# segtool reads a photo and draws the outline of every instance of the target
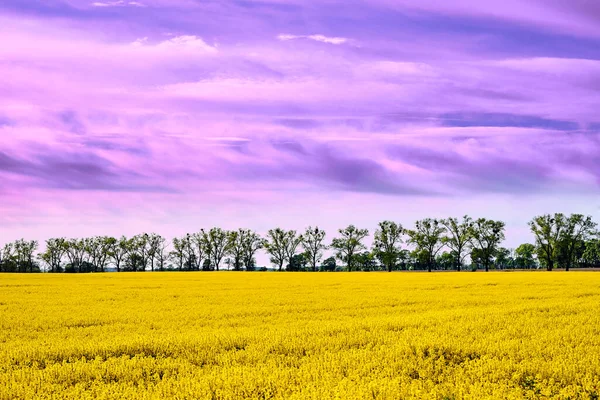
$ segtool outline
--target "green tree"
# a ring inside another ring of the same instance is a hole
[[[0,248],[0,272],[17,272],[17,266],[15,258],[14,243],[6,243],[3,248]]]
[[[163,258],[162,257],[163,266],[164,268],[164,251],[166,240],[160,235],[155,233],[151,233],[148,237],[148,254],[147,254],[150,265],[151,271],[155,271],[155,264],[159,262],[160,252]]]
[[[250,230],[247,230],[244,236],[243,245],[243,259],[244,265],[247,271],[252,271],[256,268],[255,256],[256,252],[261,249],[265,247],[265,241],[256,233]]]
[[[110,250],[112,243],[111,238],[103,236],[95,236],[97,237],[88,238],[84,239],[84,246],[89,258],[89,261],[93,266],[94,271],[97,272],[99,268],[101,272],[105,272],[105,268],[108,263],[110,256]]]
[[[379,226],[374,235],[373,249],[373,253],[381,263],[381,264],[385,266],[388,272],[391,272],[396,266],[398,262],[399,256],[402,250],[399,245],[402,243],[402,236],[404,233],[404,229],[401,224],[390,221],[384,221],[379,223]]]
[[[289,271],[302,271],[306,270],[307,263],[307,259],[305,253],[300,253],[302,254],[296,254],[292,256],[287,267],[288,272]]]
[[[158,234],[158,236],[153,244],[154,248],[155,258],[157,267],[159,271],[165,271],[166,263],[169,257],[167,249],[168,247],[166,239]]]
[[[210,263],[211,267],[219,271],[220,264],[226,253],[228,244],[228,233],[220,228],[215,227],[210,229],[208,232],[201,230],[203,234],[203,239],[205,246],[205,251]]]
[[[499,247],[496,252],[495,257],[495,263],[498,269],[503,269],[514,268],[515,264],[514,258],[513,258],[511,250],[503,247]]]
[[[314,273],[317,269],[317,265],[320,261],[323,255],[323,251],[328,247],[323,243],[326,235],[325,231],[321,230],[317,227],[313,228],[309,226],[305,231],[305,232],[302,236],[302,245],[305,251],[305,254],[309,264]]]
[[[111,257],[116,268],[118,273],[121,271],[121,268],[124,263],[126,258],[129,253],[130,243],[129,239],[122,235],[118,240],[116,239],[111,241],[111,245],[109,249],[109,257]]]
[[[415,245],[417,254],[419,255],[419,259],[425,259],[425,263],[429,272],[431,271],[438,253],[444,246],[443,236],[446,232],[446,228],[435,219],[427,218],[422,220],[416,221],[414,230],[408,230],[407,233],[410,238],[408,243]]]
[[[20,239],[14,242],[14,246],[18,269],[19,272],[28,272],[26,271],[32,272],[39,270],[39,268],[34,261],[34,254],[38,247],[38,242],[34,240],[35,241],[28,241],[24,239]]]
[[[288,270],[289,266],[292,262],[292,258],[297,255],[296,254],[298,247],[302,244],[303,240],[302,235],[298,236],[296,234],[296,230],[287,232],[289,233],[286,249],[285,248],[287,267],[286,265],[286,270]]]
[[[515,263],[518,268],[529,269],[537,265],[534,257],[536,249],[534,245],[529,243],[525,243],[518,246],[515,250]]]
[[[456,218],[450,218],[441,220],[440,223],[446,228],[447,236],[442,239],[443,243],[450,249],[455,258],[454,265],[457,271],[460,271],[465,258],[469,253],[471,242],[471,230],[473,222],[471,217],[464,215],[462,221],[460,221]]]
[[[84,262],[87,262],[86,253],[86,242],[82,239],[70,239],[65,241],[65,253],[68,259],[72,270],[80,273],[83,272],[82,266]]]
[[[444,252],[437,256],[436,261],[437,265],[443,270],[448,270],[456,268],[456,256],[453,251],[449,252]]]
[[[325,259],[322,264],[321,269],[324,271],[330,272],[335,271],[337,266],[335,257],[330,257],[326,259]]]
[[[44,252],[39,255],[39,257],[43,262],[47,264],[51,273],[58,272],[62,272],[62,266],[63,258],[65,254],[65,238],[52,238],[47,240],[46,241],[46,247]]]
[[[237,231],[231,231],[227,232],[228,238],[227,249],[227,253],[231,258],[230,263],[235,271],[239,271],[243,269],[244,243],[247,230],[242,229],[238,229]]]
[[[172,246],[173,250],[169,254],[170,257],[176,265],[178,270],[182,271],[185,264],[186,256],[186,249],[188,248],[188,244],[187,235],[182,238],[176,238],[176,237],[172,239]]]
[[[595,238],[585,242],[585,247],[584,251],[582,255],[582,262],[588,267],[598,267],[600,264],[600,240]]]
[[[473,247],[479,251],[478,256],[485,268],[486,273],[488,271],[494,257],[496,256],[499,244],[505,239],[504,230],[505,224],[501,221],[496,221],[483,218],[480,218],[475,221],[471,227],[471,235]]]
[[[578,250],[583,251],[585,241],[590,239],[596,232],[596,228],[597,224],[592,220],[591,216],[585,216],[581,214],[573,214],[566,218],[564,229],[562,229],[559,237],[560,247],[564,250],[565,268],[567,272],[575,262]]]
[[[349,272],[355,265],[355,255],[362,250],[366,250],[366,246],[362,242],[368,235],[368,229],[358,229],[353,225],[349,225],[347,228],[337,230],[341,236],[332,240],[331,246],[336,252],[336,257],[341,261],[345,263]]]
[[[356,254],[355,261],[357,268],[363,271],[374,271],[379,268],[376,257],[373,253],[368,251],[366,251]]]
[[[296,231],[286,231],[280,228],[276,228],[268,231],[267,237],[269,238],[265,242],[265,248],[270,257],[270,262],[278,267],[278,271],[282,271],[285,262],[289,260],[289,251],[292,246],[291,243],[296,237]]]
[[[557,213],[553,215],[547,214],[534,217],[528,224],[535,237],[538,256],[540,260],[546,267],[548,271],[552,271],[556,262],[557,256],[557,249],[563,231],[566,227],[567,223],[565,216],[561,213]]]

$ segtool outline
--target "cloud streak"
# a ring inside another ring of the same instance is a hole
[[[299,35],[281,34],[276,37],[282,41],[286,41],[298,39],[307,39],[319,42],[327,43],[329,44],[338,45],[346,43],[348,40],[347,38],[339,37],[328,37],[320,34],[308,35]]]

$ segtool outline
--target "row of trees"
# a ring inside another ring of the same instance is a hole
[[[121,271],[161,271],[172,269],[184,271],[219,270],[225,264],[228,269],[252,271],[256,269],[256,253],[264,249],[276,270],[300,271],[305,270],[359,270],[454,269],[460,272],[470,260],[470,269],[511,268],[533,268],[544,267],[549,270],[558,266],[568,270],[575,265],[590,267],[600,266],[600,245],[596,223],[588,216],[555,214],[536,217],[528,223],[535,238],[535,244],[523,244],[511,251],[500,246],[505,238],[505,222],[482,218],[476,219],[466,216],[462,218],[435,219],[427,218],[416,222],[413,229],[405,229],[401,224],[391,221],[379,222],[370,250],[364,243],[369,234],[368,229],[360,229],[352,225],[338,231],[338,236],[326,244],[326,232],[316,227],[309,227],[300,235],[295,230],[271,229],[264,239],[255,232],[245,229],[230,231],[214,228],[176,238],[169,244],[165,238],[157,234],[141,234],[130,238],[101,236],[81,239],[54,238],[46,240],[45,250],[37,255],[38,243],[21,239],[0,248],[0,272],[36,272],[41,270],[40,262],[48,272],[105,272],[109,267]],[[327,249],[333,250],[334,256],[322,260]]]

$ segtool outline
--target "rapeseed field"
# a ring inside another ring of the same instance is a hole
[[[437,273],[201,273],[73,274],[0,275],[0,399],[52,399],[124,398],[171,399],[394,399],[415,398],[438,399],[484,399],[525,398],[598,399],[600,392],[600,273],[587,272]]]

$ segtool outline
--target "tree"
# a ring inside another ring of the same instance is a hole
[[[220,228],[215,227],[206,232],[202,230],[205,247],[205,250],[211,265],[213,267],[218,271],[220,264],[226,253],[228,242],[228,233]]]
[[[435,262],[436,256],[444,245],[443,236],[446,232],[446,228],[442,225],[436,219],[426,218],[415,223],[415,229],[406,231],[410,238],[409,243],[410,243],[416,246],[416,250],[420,257],[425,258],[428,271],[431,272],[433,266]]]
[[[436,258],[436,262],[439,267],[443,270],[448,270],[456,268],[456,263],[455,263],[457,258],[453,251],[449,252],[444,252],[437,256]]]
[[[307,263],[307,259],[305,253],[301,253],[303,254],[296,254],[292,256],[286,269],[286,270],[291,271],[304,271],[306,268]]]
[[[290,240],[296,236],[296,231],[286,231],[280,228],[276,228],[268,231],[267,237],[268,237],[264,244],[267,252],[270,256],[270,261],[278,267],[278,271],[282,271],[284,263],[288,260],[288,253],[290,245]]]
[[[134,236],[130,239],[130,243],[129,252],[127,259],[129,263],[129,268],[134,271],[145,271],[147,268],[149,259],[150,251],[150,235],[145,233]]]
[[[33,272],[35,266],[34,261],[34,254],[38,246],[38,241],[27,241],[24,239],[20,239],[14,242],[14,248],[17,261],[18,272],[26,272],[29,267],[29,272]]]
[[[228,238],[227,250],[227,254],[231,257],[230,264],[232,264],[235,271],[239,271],[243,269],[244,245],[246,235],[248,231],[244,229],[240,229],[236,231],[231,231],[227,232]]]
[[[172,238],[173,250],[169,253],[170,257],[176,264],[179,270],[183,270],[184,263],[186,256],[186,250],[188,246],[187,242],[186,237],[181,238]]]
[[[82,272],[82,267],[85,260],[86,262],[86,242],[82,239],[70,239],[64,242],[65,248],[65,252],[69,261],[70,266],[73,272],[76,271],[80,273]]]
[[[167,243],[166,239],[160,236],[156,240],[156,249],[155,256],[157,265],[159,271],[164,271],[165,267],[165,263],[168,261]]]
[[[151,233],[148,238],[148,243],[149,247],[148,252],[148,258],[150,263],[151,271],[155,271],[155,262],[158,261],[159,257],[163,257],[162,260],[161,269],[164,265],[164,249],[166,240],[160,235],[155,233]],[[163,246],[161,255],[159,253],[161,250]]]
[[[559,241],[565,252],[565,268],[567,272],[576,260],[576,253],[579,247],[583,251],[583,243],[591,237],[595,232],[596,224],[592,219],[590,215],[586,217],[581,214],[573,214],[566,219],[564,228],[559,237]]]
[[[303,241],[302,235],[296,237],[296,232],[296,230],[288,231],[288,237],[286,249],[285,254],[286,252],[286,261],[287,263],[286,270],[290,270],[289,267],[291,264],[293,259],[296,255],[297,248],[300,246]],[[304,259],[304,265],[306,262]]]
[[[515,264],[515,261],[512,255],[512,251],[509,249],[503,247],[499,247],[496,252],[495,256],[496,258],[495,260],[496,266],[500,269],[514,268]]]
[[[398,257],[398,264],[401,270],[407,270],[408,268],[408,264],[410,263],[411,259],[410,255],[410,251],[406,249],[404,249],[399,252]]]
[[[384,221],[379,223],[379,227],[376,231],[374,236],[373,253],[386,268],[388,272],[391,272],[394,267],[396,267],[401,250],[400,245],[402,242],[402,236],[404,232],[404,229],[401,224],[390,221]]]
[[[536,265],[536,262],[534,257],[535,253],[535,247],[533,244],[525,243],[518,246],[515,250],[515,263],[518,268],[529,269]]]
[[[323,251],[328,247],[323,243],[326,235],[325,231],[321,230],[317,227],[313,228],[309,226],[305,231],[305,232],[302,236],[302,245],[305,251],[305,254],[309,264],[314,273],[317,269],[317,265],[320,261],[323,255]]]
[[[257,251],[265,247],[265,241],[256,233],[250,230],[246,230],[243,241],[243,259],[244,265],[247,271],[255,270],[255,259],[254,257]]]
[[[327,271],[330,272],[335,271],[337,264],[336,266],[336,261],[335,257],[329,257],[323,261],[322,267],[321,267],[323,271]]]
[[[450,218],[441,220],[440,222],[446,229],[448,235],[442,239],[443,243],[450,249],[455,258],[454,265],[457,271],[460,271],[464,261],[464,259],[468,254],[470,244],[471,236],[472,218],[465,215],[461,222],[456,218]]]
[[[553,215],[547,214],[534,217],[528,224],[536,240],[537,251],[540,260],[546,267],[548,271],[552,271],[556,262],[557,254],[557,248],[563,231],[566,227],[567,223],[565,216],[561,213],[557,213]]]
[[[94,271],[97,272],[99,267],[101,272],[104,272],[110,256],[110,251],[112,244],[113,238],[102,236],[95,236],[97,237],[88,238],[84,239],[84,244],[85,250],[89,257],[90,262],[93,266]]]
[[[186,270],[191,271],[195,269],[200,269],[197,267],[201,264],[198,261],[197,250],[194,241],[194,237],[188,233],[182,239],[182,247],[184,255],[184,266]],[[198,252],[202,252],[201,248]]]
[[[117,272],[121,272],[121,267],[126,257],[129,252],[130,242],[125,236],[121,236],[120,240],[115,239],[110,241],[109,256],[113,261],[117,270]]]
[[[360,253],[356,254],[355,259],[355,263],[357,267],[362,271],[376,271],[379,267],[377,263],[376,257],[373,253],[368,251],[365,251]]]
[[[196,270],[201,270],[203,266],[203,263],[206,257],[207,245],[205,235],[202,229],[200,232],[192,234],[191,237],[193,247],[195,255],[196,265]]]
[[[505,239],[504,230],[505,224],[501,221],[496,221],[483,218],[479,218],[471,225],[471,236],[472,244],[475,249],[479,250],[478,255],[487,273],[494,257],[496,256],[499,244]]]
[[[355,265],[355,257],[358,252],[367,248],[362,242],[368,235],[368,229],[358,229],[353,225],[349,225],[347,228],[337,230],[341,236],[332,240],[331,246],[336,252],[336,257],[341,261],[345,263],[349,272]]]
[[[472,263],[471,270],[474,271],[479,267],[483,265],[484,265],[485,261],[484,262],[485,257],[482,250],[476,247],[472,247],[471,250],[471,259]]]
[[[39,258],[49,266],[50,272],[62,272],[62,261],[66,251],[65,246],[65,238],[52,238],[47,240],[46,241],[46,248],[44,252],[39,255]]]
[[[598,267],[600,264],[600,240],[595,238],[585,242],[585,249],[582,255],[582,261],[585,266],[590,267]]]
[[[15,272],[17,268],[16,267],[15,256],[14,251],[14,247],[13,243],[6,243],[3,248],[0,248],[0,272]]]

